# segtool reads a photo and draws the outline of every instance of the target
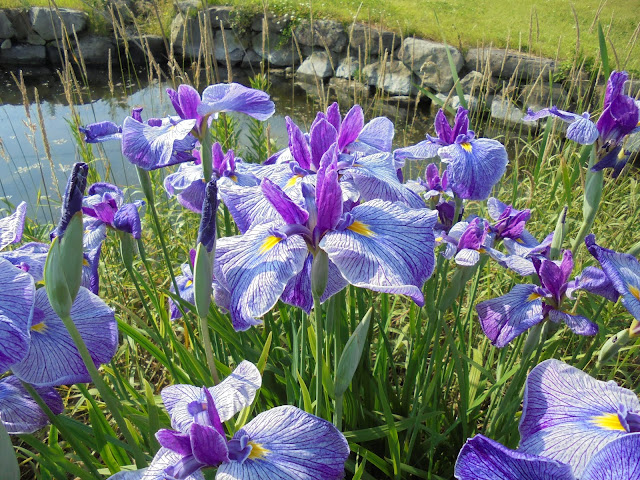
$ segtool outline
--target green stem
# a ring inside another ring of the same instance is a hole
[[[209,332],[209,327],[206,315],[205,316],[200,317],[201,334],[203,338],[205,352],[207,364],[211,372],[213,380],[216,386],[220,381],[215,363],[214,353],[213,352],[211,340]]]
[[[124,418],[119,410],[120,406],[110,390],[100,375],[82,338],[81,335],[71,317],[67,315],[61,318],[74,342],[87,369],[92,381],[95,385],[117,424],[126,441],[132,448],[137,468],[143,468],[147,466],[147,462],[144,454],[135,440]]]
[[[316,326],[316,397],[316,416],[322,417],[323,383],[322,379],[323,375],[323,324],[323,319],[320,299],[319,295],[313,294],[314,306],[314,315]]]
[[[334,418],[333,422],[337,429],[340,430],[342,429],[342,421],[343,399],[343,395],[337,395],[335,399]]]
[[[596,172],[590,171],[597,161],[597,150],[594,145],[590,153],[588,168],[586,175],[583,205],[583,221],[579,231],[572,245],[573,256],[575,257],[577,251],[584,242],[584,238],[590,233],[592,227],[601,201],[603,185],[603,171]]]

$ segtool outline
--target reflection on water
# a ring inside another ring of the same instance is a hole
[[[23,200],[30,204],[29,217],[52,221],[58,207],[49,208],[47,197],[56,205],[59,201],[58,188],[62,194],[70,166],[81,159],[70,125],[71,110],[62,85],[56,74],[44,69],[24,78],[30,103],[28,119],[20,90],[9,74],[0,72],[0,156],[0,195],[16,204]],[[165,92],[170,83],[157,81],[150,84],[140,76],[115,82],[112,93],[108,85],[108,75],[104,72],[90,72],[88,87],[81,87],[82,98],[74,98],[74,108],[83,125],[107,119],[120,124],[134,106],[144,106],[143,118],[161,117],[175,113]],[[284,116],[288,115],[304,129],[309,127],[321,105],[302,89],[283,77],[272,75],[270,92],[276,106],[276,114],[269,120],[271,136],[279,147],[286,145],[287,140]],[[422,140],[431,121],[422,113],[415,121],[412,108],[393,104],[382,105],[364,101],[366,119],[382,114],[390,116],[397,124],[396,139],[398,146]],[[124,159],[120,151],[120,142],[113,141],[91,147],[96,160],[93,166],[103,179],[124,186],[137,186],[136,170]],[[44,125],[53,163],[53,172],[45,151],[34,99],[34,88],[38,89]],[[329,90],[329,101],[340,100],[343,115],[353,102],[349,100],[349,91],[338,86]],[[246,127],[247,117],[237,115],[241,126],[240,145],[247,146]],[[247,77],[234,73],[234,81],[248,85]],[[414,129],[398,128],[414,122]],[[36,200],[39,196],[42,205],[36,209]]]

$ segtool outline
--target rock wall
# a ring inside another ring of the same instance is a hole
[[[0,10],[0,63],[11,67],[48,64],[52,66],[60,65],[65,56],[65,48],[76,58],[81,54],[86,66],[105,67],[110,50],[112,63],[126,56],[135,63],[146,64],[150,53],[159,64],[174,55],[186,65],[209,56],[222,65],[249,67],[265,62],[275,69],[282,69],[308,84],[317,85],[317,81],[338,84],[343,80],[364,90],[370,88],[381,89],[400,102],[419,93],[418,85],[430,91],[434,96],[455,106],[460,103],[454,87],[456,75],[469,108],[485,110],[504,123],[521,123],[523,107],[541,108],[554,104],[575,101],[594,89],[588,79],[562,84],[548,84],[559,69],[555,61],[519,52],[493,48],[471,48],[464,53],[453,47],[428,40],[411,37],[401,39],[396,33],[356,22],[347,26],[333,20],[300,20],[287,15],[279,16],[272,13],[251,15],[228,6],[214,6],[202,11],[200,0],[189,0],[175,3],[176,12],[168,37],[136,35],[131,15],[123,15],[124,30],[120,27],[109,38],[89,33],[89,18],[85,12],[64,9],[52,10],[40,7]],[[630,83],[631,94],[639,93],[640,82]],[[448,47],[455,75],[447,54]],[[71,41],[61,41],[66,35]]]

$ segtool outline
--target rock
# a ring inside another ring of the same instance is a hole
[[[232,65],[236,65],[242,62],[246,51],[249,46],[249,40],[245,38],[243,42],[234,31],[229,29],[230,30],[224,30],[225,40],[226,40],[229,59]],[[215,35],[214,42],[215,47],[214,49],[216,60],[226,66],[226,56],[223,38],[223,30],[218,30]]]
[[[537,82],[533,84],[528,84],[523,87],[520,96],[520,101],[526,107],[531,106],[535,106],[544,108],[553,105],[558,105],[567,96],[561,84],[551,84],[544,82]]]
[[[197,58],[200,50],[202,34],[200,24],[204,18],[203,13],[199,12],[197,16],[193,17],[182,14],[178,14],[171,23],[170,36],[171,42],[174,46],[174,51],[179,55],[191,58]],[[211,32],[211,38],[213,38],[213,32]]]
[[[325,52],[315,52],[301,64],[297,71],[297,75],[308,77],[317,77],[324,79],[332,76],[333,70],[331,60]]]
[[[62,65],[64,60],[64,53],[65,43],[61,40],[54,40],[46,43],[46,53],[47,61],[52,64],[56,66]],[[71,61],[71,54],[69,54],[69,58]]]
[[[32,32],[31,21],[29,17],[29,10],[21,9],[15,8],[17,9],[7,9],[3,10],[15,31],[15,40],[20,41],[26,41],[28,34]]]
[[[232,23],[234,11],[232,6],[216,6],[208,8],[209,18],[213,29],[221,29],[221,21],[222,23],[222,28],[227,29],[232,28]]]
[[[363,24],[352,24],[352,26],[347,28],[347,32],[349,37],[349,53],[356,56],[360,54],[363,58],[372,55],[384,55],[385,50],[389,52],[390,58],[400,45],[401,41],[400,37],[389,31],[382,30]],[[380,38],[382,38],[382,49],[380,49]]]
[[[82,11],[61,8],[56,11],[45,7],[31,7],[30,14],[31,26],[36,33],[46,41],[52,40],[62,37],[63,31],[62,27],[63,23],[70,36],[74,28],[76,33],[80,33],[86,28],[88,20],[88,14]]]
[[[494,78],[492,77],[485,78],[483,74],[477,71],[471,71],[460,80],[460,85],[465,94],[473,94],[484,93],[491,94],[495,92],[497,84]]]
[[[264,21],[266,20],[266,26],[268,31],[272,33],[281,33],[291,24],[291,17],[285,14],[284,16],[278,16],[271,13],[267,13],[266,18],[264,14],[259,14],[255,16],[252,22],[252,30],[262,32],[263,30]]]
[[[254,66],[258,66],[262,60],[262,57],[256,53],[253,49],[248,49],[243,58],[241,66],[243,69],[250,68]]]
[[[0,63],[4,64],[19,65],[40,65],[46,61],[46,51],[44,46],[22,45],[15,45],[8,49],[0,50]]]
[[[445,45],[430,41],[413,38],[406,38],[399,50],[398,56],[404,63],[407,67],[420,76],[423,86],[429,87],[441,92],[448,92],[453,85],[453,77],[449,63]],[[464,63],[462,56],[458,50],[452,47],[448,47],[450,52],[457,72],[463,67]]]
[[[355,57],[346,57],[339,63],[336,69],[335,76],[339,78],[352,78],[359,69],[359,60]]]
[[[141,37],[130,37],[128,40],[129,55],[134,64],[146,64],[148,61],[148,55],[151,54],[156,62],[160,62],[166,55],[164,40],[163,36],[153,35],[144,35]]]
[[[11,40],[7,38],[0,44],[0,49],[5,50],[10,49],[12,45],[12,44]]]
[[[441,93],[437,93],[435,96],[443,103],[447,104],[452,108],[456,110],[463,105],[460,101],[460,99],[457,95],[453,94],[449,97]],[[463,94],[467,107],[466,108],[471,111],[477,110],[480,104],[478,98],[469,94]]]
[[[496,77],[507,78],[514,76],[519,79],[531,80],[539,77],[548,78],[550,73],[554,73],[556,68],[554,60],[539,57],[514,51],[499,49],[488,48],[484,49],[480,48],[469,49],[465,58],[467,68],[471,70],[485,71],[484,67],[488,63],[491,74]]]
[[[0,10],[0,38],[7,39],[13,38],[17,34],[13,26],[11,21],[3,10]]]
[[[362,73],[367,80],[368,85],[383,89],[389,93],[395,95],[409,95],[413,93],[414,88],[412,83],[418,83],[411,70],[401,62],[395,61],[385,63],[383,72],[379,62],[365,66]]]
[[[30,32],[27,36],[27,43],[31,45],[39,45],[43,46],[46,45],[46,41],[40,36],[36,33],[34,32]]]
[[[93,36],[81,37],[78,43],[73,50],[78,54],[81,54],[85,64],[88,65],[106,65],[109,57],[109,50],[111,50],[111,59],[112,63],[116,61],[118,57],[115,46],[112,42],[110,38],[106,37]]]
[[[491,104],[491,115],[493,119],[503,122],[506,125],[524,126],[528,128],[535,128],[539,122],[535,121],[523,121],[524,114],[522,110],[514,104],[507,100],[497,97],[499,98],[494,98]]]
[[[179,13],[188,14],[190,10],[198,11],[202,4],[201,0],[183,0],[175,4]]]
[[[368,86],[356,81],[333,77],[329,81],[329,88],[333,90],[340,102],[348,104],[356,103],[362,99],[369,97],[369,88]]]
[[[336,21],[328,20],[315,20],[312,29],[310,22],[305,20],[296,26],[294,33],[299,44],[303,46],[326,48],[334,52],[339,53],[343,51],[347,44],[347,35],[341,23]]]
[[[290,66],[294,64],[297,54],[294,55],[293,46],[291,39],[281,43],[279,36],[269,36],[268,40],[264,47],[265,51],[263,53],[262,44],[262,35],[256,35],[253,39],[253,50],[262,58],[268,61],[271,66],[281,67]]]

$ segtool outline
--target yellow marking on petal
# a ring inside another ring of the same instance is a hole
[[[302,175],[295,175],[286,183],[285,188],[289,188],[293,186],[297,183],[298,180],[302,178]]]
[[[521,238],[517,238],[514,240],[518,243],[523,244],[524,242]]]
[[[462,148],[468,152],[472,152],[472,145],[468,142],[464,142],[460,144]]]
[[[624,159],[626,156],[625,150],[626,149],[622,148],[617,155],[618,159]]]
[[[229,177],[233,182],[237,183],[238,179],[236,175],[233,175]]]
[[[481,247],[482,248],[479,248],[478,252],[481,253],[486,253],[486,249]]]
[[[606,430],[618,431],[622,431],[626,432],[626,430],[622,424],[617,413],[606,413],[592,418],[593,423],[602,428]]]
[[[192,285],[193,284],[192,280],[188,280],[185,285],[185,287],[188,287]]]
[[[628,287],[630,292],[636,299],[640,301],[640,289],[630,284],[628,284]]]
[[[373,231],[369,229],[368,225],[356,220],[348,227],[347,228],[352,231],[359,234],[364,236],[371,237],[375,235]]]
[[[47,326],[44,322],[40,322],[31,326],[31,330],[35,332],[41,333],[45,333],[48,327]]]
[[[248,457],[248,459],[255,460],[259,460],[265,458],[268,453],[271,451],[265,448],[261,444],[250,441],[249,444],[252,447]]]
[[[260,255],[261,254],[266,253],[279,243],[282,239],[282,238],[272,235],[271,235],[265,239],[262,245],[259,250]]]
[[[91,266],[90,265],[87,259],[85,258],[83,258],[83,263],[82,261],[83,266],[87,267]]]
[[[435,238],[435,242],[441,242],[443,241],[443,237],[441,236]]]
[[[637,336],[640,335],[640,323],[638,320],[634,319],[631,324],[629,328],[629,336],[632,338]]]
[[[531,302],[532,301],[537,300],[537,299],[542,297],[543,296],[539,294],[534,292],[535,293],[532,293],[528,296],[527,301]]]

